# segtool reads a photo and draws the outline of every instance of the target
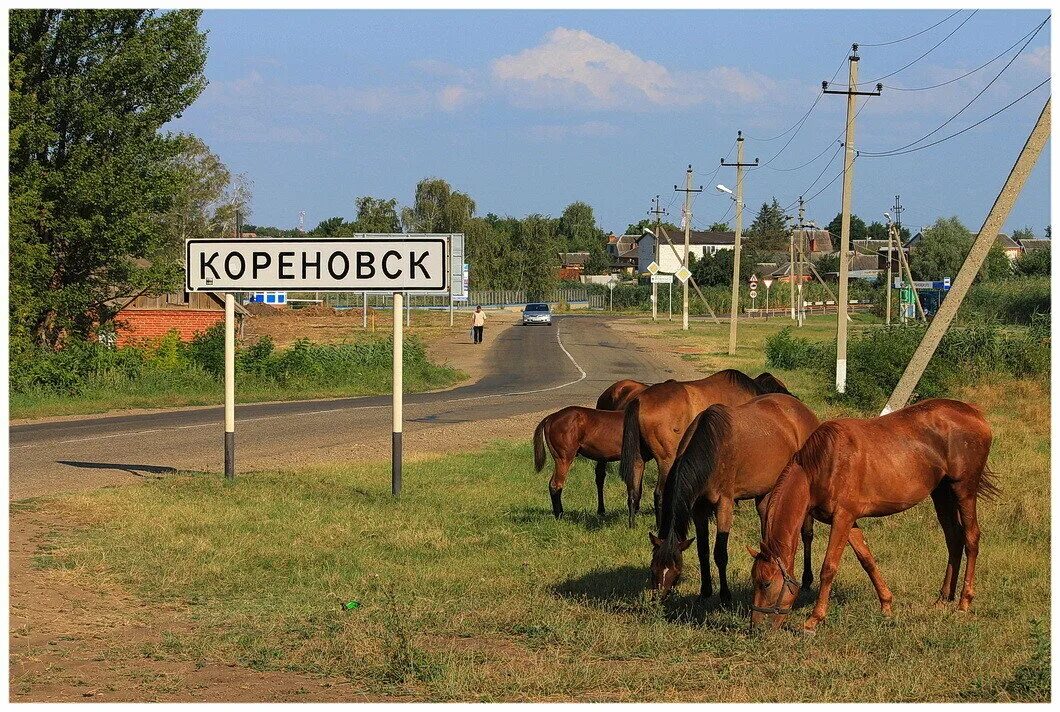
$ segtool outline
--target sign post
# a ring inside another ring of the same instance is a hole
[[[769,291],[773,280],[767,277],[763,281],[765,285],[766,289],[766,297],[765,318],[768,319],[769,315],[770,304]]]
[[[615,283],[612,278],[612,280],[608,282],[609,294],[609,310],[613,312],[613,295],[615,287]]]
[[[186,291],[224,293],[225,311],[225,360],[224,459],[225,477],[230,480],[235,477],[235,293],[246,291],[301,291],[364,292],[365,324],[367,324],[367,292],[393,294],[393,388],[392,493],[396,496],[401,490],[401,470],[403,335],[402,321],[403,293],[407,291],[444,294],[450,290],[449,234],[362,234],[351,238],[190,239],[185,241]]]
[[[755,309],[755,300],[757,296],[757,275],[752,274],[749,280],[749,297],[752,301],[751,309],[753,313]]]

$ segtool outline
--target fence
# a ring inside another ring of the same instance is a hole
[[[288,306],[296,307],[303,304],[322,303],[338,309],[359,308],[365,303],[363,293],[351,292],[290,292],[287,296]],[[530,301],[525,290],[469,290],[469,297],[467,301],[454,303],[457,308],[472,305],[480,305],[487,307],[521,306]],[[599,295],[590,295],[586,289],[569,288],[556,290],[544,300],[552,304],[565,303],[589,303],[589,307],[606,307],[606,298]],[[406,303],[413,308],[449,308],[449,295],[409,294],[406,298]],[[392,307],[392,295],[387,293],[379,294],[368,293],[368,307],[380,309]]]

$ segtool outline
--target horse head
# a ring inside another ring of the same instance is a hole
[[[653,554],[650,566],[652,590],[661,595],[665,595],[680,582],[683,566],[683,552],[694,542],[695,537],[677,540],[672,538],[662,539],[649,531],[649,539],[653,548]]]
[[[780,558],[769,553],[763,544],[761,553],[747,546],[748,552],[754,560],[752,567],[752,580],[753,590],[751,610],[751,626],[752,630],[764,623],[768,615],[773,630],[781,627],[789,614],[800,590],[800,583],[790,575]]]

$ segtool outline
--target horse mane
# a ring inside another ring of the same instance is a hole
[[[715,374],[725,377],[730,384],[756,395],[762,395],[765,393],[756,381],[741,371],[734,369],[725,369]]]
[[[797,461],[797,454],[788,462],[775,483],[767,503],[765,517],[765,535],[761,543],[762,554],[768,557],[780,556],[782,552],[772,550],[771,545],[774,539],[772,535],[773,529],[778,523],[778,515],[783,513],[779,510],[781,501],[787,497],[789,489],[796,484],[792,475],[795,471],[796,466],[801,466]],[[800,526],[804,515],[800,515],[798,521]],[[806,476],[805,470],[802,476]]]
[[[769,372],[764,372],[752,380],[759,389],[761,394],[776,393],[784,394],[794,396],[786,387],[783,383]]]
[[[682,534],[687,534],[688,521],[693,503],[699,497],[716,466],[719,447],[731,434],[731,417],[727,407],[715,404],[698,416],[691,427],[695,428],[688,440],[686,447],[676,460],[670,471],[665,483],[662,497],[659,535],[664,541],[664,547],[673,548],[676,555],[676,540],[673,535],[680,529]]]
[[[824,461],[827,454],[834,450],[838,429],[834,422],[825,422],[818,427],[807,439],[803,445],[793,458],[798,464],[808,471],[817,471],[826,465]]]

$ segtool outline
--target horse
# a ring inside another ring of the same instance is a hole
[[[974,576],[980,533],[977,517],[977,498],[994,498],[1000,493],[987,463],[992,437],[991,428],[977,407],[951,399],[929,399],[881,417],[863,420],[843,419],[824,422],[807,440],[781,474],[768,503],[761,552],[750,548],[753,584],[752,629],[771,615],[773,628],[782,626],[800,590],[790,573],[797,547],[796,532],[807,513],[831,526],[816,604],[803,629],[811,634],[826,615],[830,592],[844,547],[848,542],[875,588],[884,616],[892,615],[892,596],[857,524],[859,518],[888,516],[907,510],[930,496],[947,543],[948,559],[936,607],[954,601],[963,550],[968,561],[957,611],[968,612],[974,595]]]
[[[648,387],[646,383],[630,379],[622,379],[613,384],[601,394],[597,401],[596,408],[600,410],[623,410],[630,400]]]
[[[645,459],[652,456],[657,462],[659,475],[654,496],[657,527],[659,523],[659,506],[661,494],[668,473],[677,455],[682,436],[694,418],[712,405],[719,404],[730,406],[740,405],[757,396],[769,393],[783,393],[791,395],[780,381],[770,376],[772,383],[760,375],[761,382],[757,382],[738,370],[726,369],[699,380],[689,381],[668,381],[648,387],[628,403],[625,412],[620,473],[626,484],[630,528],[634,527],[635,515],[639,512]]]
[[[571,465],[578,454],[596,461],[596,480],[598,499],[598,516],[605,513],[603,489],[607,464],[620,458],[623,422],[621,411],[629,400],[649,386],[631,379],[624,379],[614,383],[599,396],[596,409],[577,406],[566,407],[546,417],[538,424],[533,437],[535,468],[538,473],[543,469],[546,459],[546,450],[552,454],[554,462],[554,472],[549,484],[554,516],[558,519],[563,515],[562,492]]]
[[[813,412],[796,398],[783,394],[770,394],[757,397],[739,406],[713,405],[693,420],[682,440],[681,451],[666,481],[661,502],[661,524],[658,536],[649,531],[653,552],[651,564],[652,588],[665,595],[681,577],[683,552],[697,538],[701,577],[700,596],[709,597],[713,594],[709,560],[708,521],[712,513],[717,520],[714,559],[719,571],[720,595],[723,602],[732,600],[727,581],[728,543],[735,501],[753,498],[764,526],[764,503],[782,470],[820,423]],[[803,576],[804,586],[812,583],[810,553],[812,541],[812,518],[805,517],[803,540],[806,553]],[[697,537],[687,538],[690,517],[695,524]]]

